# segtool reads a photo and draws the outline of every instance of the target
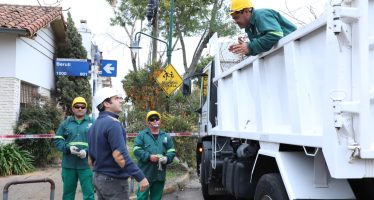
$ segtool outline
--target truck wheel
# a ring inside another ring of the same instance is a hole
[[[288,200],[288,196],[284,185],[281,177],[279,173],[269,173],[271,174],[266,174],[261,177],[256,187],[254,200]]]
[[[206,184],[207,180],[208,175],[209,176],[208,172],[210,163],[210,156],[211,150],[206,150],[208,151],[203,151],[201,160],[200,169],[200,180],[202,189],[202,193],[204,198],[204,200],[212,200],[214,199],[213,196],[209,195],[208,188],[208,184]]]

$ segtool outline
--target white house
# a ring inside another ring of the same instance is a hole
[[[52,7],[21,5],[0,4],[0,135],[6,135],[13,134],[13,129],[17,121],[20,110],[28,103],[40,95],[49,97],[51,90],[55,89],[54,63],[57,47],[64,44],[66,26],[64,21],[61,7]]]

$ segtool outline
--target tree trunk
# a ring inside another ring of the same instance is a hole
[[[188,77],[194,74],[196,70],[198,62],[201,56],[203,50],[206,46],[208,43],[210,38],[213,34],[214,33],[212,28],[215,23],[216,18],[218,11],[219,6],[218,5],[218,1],[220,0],[215,0],[212,11],[211,19],[210,20],[208,29],[207,34],[203,35],[202,38],[203,38],[202,41],[197,48],[195,52],[189,68],[188,67],[188,72],[185,73],[185,77]]]
[[[153,37],[158,38],[158,12],[155,12],[154,19],[152,26],[152,35]],[[159,42],[155,39],[152,39],[152,63],[158,62],[157,61],[157,46],[158,48],[157,42]]]
[[[186,73],[188,69],[187,65],[186,50],[186,49],[184,41],[183,35],[180,29],[179,24],[177,21],[175,24],[176,30],[180,40],[182,50],[183,64],[184,70]]]

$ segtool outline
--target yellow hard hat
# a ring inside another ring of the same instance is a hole
[[[252,1],[250,0],[232,0],[231,3],[230,8],[230,12],[229,10],[230,14],[231,14],[235,12],[240,11],[246,8],[252,8],[253,6]]]
[[[159,112],[155,111],[149,111],[146,116],[146,122],[148,122],[148,118],[153,115],[157,115],[160,119],[161,117],[161,116]]]
[[[72,109],[74,105],[78,103],[86,104],[85,105],[87,108],[87,103],[85,99],[86,98],[80,97],[76,97],[73,101],[71,105]]]

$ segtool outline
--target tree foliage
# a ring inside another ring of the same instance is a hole
[[[53,133],[58,127],[62,119],[61,112],[57,109],[55,105],[48,103],[45,101],[40,101],[42,102],[37,102],[23,109],[20,113],[18,121],[16,125],[15,132],[17,134],[42,134]],[[20,146],[24,149],[31,153],[34,157],[33,164],[37,166],[43,166],[47,165],[50,161],[52,153],[55,150],[51,140],[45,139],[19,139],[21,140],[16,140],[16,144]]]
[[[196,67],[204,49],[213,33],[216,32],[221,36],[233,34],[237,29],[229,19],[227,13],[224,8],[224,0],[208,0],[204,1],[196,0],[179,0],[174,2],[173,33],[174,42],[172,45],[174,50],[176,41],[181,43],[183,64],[186,74],[190,75],[196,71]],[[118,25],[124,28],[130,41],[133,39],[136,31],[144,31],[149,30],[142,27],[143,21],[146,15],[147,1],[126,0],[122,0],[115,9],[115,16],[112,20],[112,25]],[[156,15],[159,26],[156,28],[161,30],[152,36],[165,40],[168,36],[170,5],[170,0],[161,1]],[[185,37],[189,37],[192,36],[200,36],[200,41],[194,54],[192,61],[189,65],[187,64]],[[137,70],[135,53],[131,52],[132,63],[134,72]],[[108,3],[113,4],[113,0],[107,0]],[[141,27],[136,30],[137,26],[140,22]],[[161,57],[166,53],[163,53],[159,56]]]
[[[115,26],[117,25],[121,27],[125,30],[127,38],[131,42],[134,37],[136,31],[142,31],[142,23],[145,18],[146,9],[147,5],[147,1],[127,0],[122,0],[117,7],[114,6],[114,16],[111,20],[111,25]],[[136,54],[131,51],[131,59],[134,72],[137,71]],[[114,1],[115,0],[106,0],[110,5],[114,5]],[[130,46],[124,43],[122,43],[128,47]],[[138,25],[141,27],[137,29]]]
[[[197,126],[198,116],[196,112],[199,104],[199,95],[198,89],[193,92],[193,94],[187,97],[183,96],[180,89],[168,98],[166,96],[155,80],[155,76],[159,73],[159,64],[155,64],[147,67],[136,72],[130,72],[123,81],[123,85],[127,95],[126,101],[132,104],[132,105],[125,108],[127,114],[125,123],[127,132],[138,132],[146,127],[145,118],[147,111],[152,110],[156,110],[160,112],[162,116],[162,128],[168,132],[197,132]],[[174,138],[174,141],[178,158],[193,168],[195,165],[195,158],[194,151],[184,151],[187,149],[195,149],[196,145],[195,137],[186,137],[184,138]]]
[[[80,96],[84,97],[88,103],[91,102],[92,97],[91,91],[91,87],[89,82],[88,77],[83,77],[61,76],[56,76],[56,96],[60,104],[63,108],[65,113],[69,115],[71,114],[70,106],[71,108],[71,103],[75,97]],[[75,26],[69,11],[67,21],[67,26],[65,42],[66,42],[65,46],[59,49],[58,50],[58,58],[66,58],[87,59],[87,53],[82,44],[82,39]]]

